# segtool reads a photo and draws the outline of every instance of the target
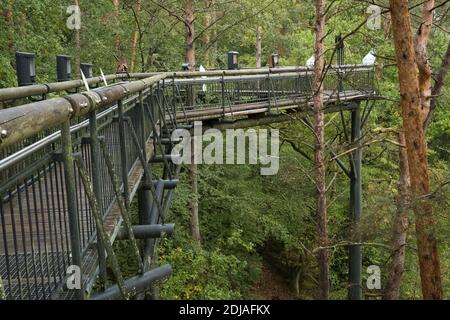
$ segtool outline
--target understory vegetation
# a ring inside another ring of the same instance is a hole
[[[193,240],[190,225],[191,213],[187,204],[191,195],[186,168],[183,168],[167,222],[175,223],[175,235],[160,242],[158,264],[170,263],[174,270],[173,275],[159,286],[161,299],[240,299],[277,298],[263,296],[255,289],[264,278],[264,269],[281,276],[292,299],[315,299],[318,285],[316,193],[314,182],[314,144],[313,116],[307,116],[271,126],[280,130],[280,170],[276,176],[261,176],[259,165],[199,165],[198,181],[199,189],[198,196],[201,244]],[[366,288],[367,267],[380,266],[382,289],[387,281],[392,255],[392,229],[399,198],[400,162],[398,136],[402,123],[394,43],[387,14],[383,16],[381,29],[373,30],[359,26],[367,17],[367,1],[339,0],[332,3],[327,14],[326,63],[335,62],[334,47],[335,35],[345,34],[345,63],[358,65],[371,49],[375,50],[377,58],[375,77],[378,100],[363,102],[361,107],[366,118],[361,139],[363,183],[362,220],[357,231],[360,236],[363,254],[363,291],[366,299],[381,299],[382,290]],[[274,52],[279,53],[281,66],[303,65],[314,52],[314,1],[285,0],[275,1],[194,1],[197,9],[196,67],[226,68],[227,50],[239,50],[241,67],[255,67],[255,33],[258,26],[262,27],[262,66],[267,65],[267,57]],[[183,17],[185,1],[79,0],[82,16],[80,61],[93,63],[97,76],[101,67],[106,74],[114,73],[116,66],[114,55],[126,57],[131,72],[179,70],[185,61],[185,24],[173,15]],[[37,83],[55,82],[55,56],[59,54],[76,55],[75,31],[66,28],[66,8],[74,2],[66,0],[2,0],[0,6],[0,87],[16,86],[14,52],[19,51],[37,52]],[[348,138],[351,119],[349,112],[325,114],[326,171],[328,220],[330,292],[330,299],[346,299],[348,286],[348,249],[351,231],[349,179],[336,162],[337,157],[349,166],[349,150],[353,147]],[[426,195],[432,205],[437,222],[435,235],[439,250],[444,298],[450,298],[450,116],[449,111],[450,89],[447,75],[443,91],[437,98],[437,106],[426,134],[432,194]],[[421,299],[422,295],[413,209],[407,207],[408,224],[405,267],[401,284],[400,299]],[[438,70],[450,39],[449,4],[436,0],[436,22],[440,27],[433,28],[429,45],[429,60],[433,70]],[[128,276],[137,273],[128,242],[115,242],[123,270]],[[414,33],[420,23],[421,1],[410,1]],[[206,14],[213,11],[216,24],[205,24]],[[389,1],[376,1],[384,8],[389,5]],[[132,41],[137,31],[137,42]]]

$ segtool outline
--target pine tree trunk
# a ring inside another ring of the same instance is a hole
[[[81,75],[80,74],[81,54],[81,30],[77,29],[75,29],[75,46],[74,55],[75,55],[74,59],[76,67],[75,70],[75,76],[78,80],[79,79]],[[79,2],[78,0],[74,0],[74,4],[75,6],[79,6]]]
[[[256,68],[261,68],[262,64],[261,58],[262,56],[262,28],[261,26],[257,26],[256,31],[256,46],[255,44],[256,50]]]
[[[186,0],[186,10],[185,8],[186,16],[185,20],[186,24],[186,62],[190,64],[191,70],[195,70],[196,61],[195,52],[195,30],[194,21],[195,17],[194,12],[194,0]]]
[[[137,26],[136,25],[134,33],[133,31],[132,44],[132,50],[131,54],[130,71],[134,72],[135,65],[136,63],[137,49],[138,45],[138,41],[140,41],[139,36],[139,31]],[[139,14],[141,11],[141,0],[137,0],[136,5],[136,14],[139,18]]]
[[[189,181],[191,192],[189,199],[189,206],[191,213],[191,230],[192,238],[196,243],[200,244],[201,240],[199,220],[198,193],[198,169],[197,164],[194,163],[195,159],[194,146],[195,143],[193,138],[191,141],[191,163],[189,166],[188,171],[189,177]]]
[[[114,17],[116,25],[116,29],[115,44],[116,54],[120,57],[122,56],[121,51],[121,44],[120,37],[118,33],[118,31],[120,27],[119,17],[120,15],[120,0],[113,0],[114,10]]]
[[[201,240],[199,222],[198,193],[198,170],[196,162],[195,164],[194,140],[193,138],[191,141],[191,163],[188,168],[190,188],[191,188],[191,194],[189,198],[189,206],[191,213],[191,231],[193,240],[199,244],[200,244]],[[194,21],[195,17],[194,8],[194,0],[186,0],[186,10],[185,8],[186,16],[186,62],[189,63],[191,71],[194,71],[196,62],[195,53],[195,36]],[[194,106],[195,98],[192,91],[188,102],[190,106]]]
[[[6,7],[3,13],[6,23],[10,29],[11,30],[15,29],[14,28],[13,13],[14,0],[8,0]],[[8,45],[9,53],[13,54],[14,44],[13,32],[9,32],[8,35]]]
[[[404,269],[408,223],[409,225],[407,207],[409,203],[409,190],[410,182],[408,162],[406,147],[399,147],[400,171],[400,177],[398,185],[399,193],[397,200],[397,211],[394,218],[393,231],[392,248],[394,249],[389,275],[383,297],[386,300],[398,300],[400,295],[400,289],[401,279]],[[404,131],[399,134],[399,142],[402,146],[406,145]]]
[[[318,251],[319,279],[319,299],[326,300],[329,298],[329,277],[328,254],[328,243],[327,216],[326,193],[325,151],[324,140],[324,122],[323,99],[323,85],[321,81],[325,63],[324,57],[325,11],[325,0],[315,0],[316,7],[315,42],[315,57],[314,80],[314,96],[315,134],[316,139],[315,146],[314,162],[315,166],[315,182],[317,190],[316,197],[316,209],[318,233],[318,241],[319,245],[322,249]]]
[[[204,31],[203,36],[203,43],[204,47],[209,49],[205,49],[204,54],[204,63],[207,68],[212,68],[214,64],[212,56],[212,47],[208,47],[210,43],[211,39],[211,31],[216,28],[210,25],[212,24],[215,18],[214,10],[215,0],[205,0],[205,13],[203,23],[203,28],[207,31]]]
[[[424,3],[422,13],[422,20],[415,39],[415,45],[416,61],[419,71],[419,87],[421,99],[421,119],[424,124],[430,110],[432,79],[432,69],[429,60],[428,49],[428,45],[433,23],[433,9],[435,4],[435,0],[429,0]]]
[[[400,99],[408,158],[411,183],[411,198],[415,215],[416,225],[416,234],[421,278],[422,292],[424,299],[442,299],[442,291],[440,265],[437,247],[436,232],[436,218],[434,214],[432,205],[429,200],[423,197],[430,193],[430,184],[427,154],[427,147],[423,127],[419,86],[413,39],[411,28],[411,20],[407,0],[390,0],[390,5],[393,31],[400,86]]]

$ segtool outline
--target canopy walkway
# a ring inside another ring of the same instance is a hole
[[[148,288],[155,299],[158,295],[156,283],[170,275],[173,270],[169,265],[158,266],[155,252],[160,238],[175,232],[168,215],[181,167],[173,163],[171,151],[177,142],[170,138],[176,128],[191,128],[194,121],[202,121],[205,126],[222,129],[255,126],[284,121],[312,112],[312,70],[305,67],[288,67],[284,68],[246,70],[116,75],[88,79],[90,90],[85,90],[82,80],[0,90],[0,172],[0,273],[6,299],[119,299],[126,290],[141,299]],[[361,127],[370,112],[370,108],[361,111],[360,101],[375,99],[373,66],[349,65],[330,68],[324,80],[325,112],[338,112],[348,110],[352,112],[352,140],[359,139]],[[140,239],[139,253],[142,266],[141,275],[127,280],[116,276],[118,284],[92,292],[99,278],[104,280],[106,276],[105,257],[112,253],[110,243],[126,239]],[[352,215],[357,222],[360,212],[360,152],[354,151],[351,176],[353,195]],[[356,291],[360,290],[361,256],[358,245],[350,248],[350,277]],[[81,266],[81,285],[78,289],[68,288],[67,283],[73,282],[69,266]],[[139,224],[131,226],[128,211],[136,197],[139,205]],[[23,104],[27,98],[40,101]]]

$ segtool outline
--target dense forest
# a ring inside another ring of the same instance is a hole
[[[186,61],[192,69],[227,69],[227,51],[239,51],[240,67],[268,67],[271,53],[279,53],[281,66],[304,66],[311,56],[315,57],[315,80],[314,113],[303,118],[269,126],[280,130],[280,170],[276,176],[260,176],[260,167],[253,165],[199,165],[195,178],[199,193],[192,193],[192,169],[183,170],[170,213],[170,221],[176,224],[174,236],[159,243],[159,263],[170,263],[175,271],[160,287],[160,297],[167,299],[346,299],[348,287],[348,246],[357,242],[363,252],[362,288],[365,299],[450,299],[450,89],[448,71],[450,63],[450,2],[445,0],[384,0],[368,1],[346,0],[238,0],[96,0],[0,0],[0,88],[16,86],[15,51],[36,52],[37,83],[56,82],[56,55],[65,54],[74,57],[75,63],[92,63],[97,76],[101,67],[105,74],[116,73],[117,61],[126,63],[128,72],[178,71]],[[336,35],[343,36],[345,64],[360,64],[369,53],[376,60],[375,77],[378,100],[363,102],[362,106],[371,111],[357,145],[350,144],[347,137],[351,119],[348,113],[323,114],[322,107],[320,77],[328,65],[337,63]],[[336,159],[346,160],[355,148],[362,151],[362,215],[356,231],[351,226],[349,212],[349,180]],[[129,242],[117,242],[114,247],[121,251],[120,262],[129,275],[137,273]],[[80,6],[81,27],[68,28],[72,17],[77,12],[73,6]],[[374,270],[380,270],[381,288],[373,285]],[[192,215],[198,216],[197,227]],[[380,16],[372,15],[379,8]]]

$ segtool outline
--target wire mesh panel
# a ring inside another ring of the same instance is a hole
[[[66,203],[64,197],[65,193],[63,167],[59,161],[50,160],[40,165],[31,174],[9,182],[9,186],[2,191],[2,201],[0,205],[1,224],[0,253],[0,273],[4,282],[7,299],[49,299],[60,284],[66,273],[66,269],[70,261],[70,242],[68,232]]]

